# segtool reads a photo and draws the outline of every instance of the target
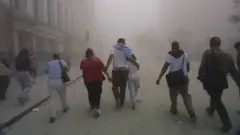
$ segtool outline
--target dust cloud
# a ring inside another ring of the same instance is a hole
[[[89,28],[90,34],[90,39],[89,46],[95,49],[96,53],[105,59],[107,58],[109,51],[119,37],[123,37],[126,38],[128,44],[141,59],[141,61],[151,61],[154,63],[162,60],[170,48],[171,42],[175,40],[179,41],[181,46],[190,56],[191,60],[199,60],[203,52],[208,46],[209,39],[213,36],[219,36],[223,41],[223,48],[228,51],[233,51],[232,47],[233,47],[235,41],[239,40],[239,31],[237,25],[229,21],[229,17],[238,12],[233,2],[228,0],[160,0],[95,0],[94,5],[94,11],[92,27]]]

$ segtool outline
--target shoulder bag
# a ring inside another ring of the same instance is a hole
[[[59,64],[61,69],[61,73],[62,81],[65,83],[72,81],[71,80],[68,74],[66,69],[63,65],[61,61],[62,60],[59,60]]]
[[[177,71],[169,72],[166,76],[166,80],[169,87],[169,88],[173,88],[176,87],[181,86],[187,83],[187,79],[186,75],[185,75],[183,70],[185,58],[185,54],[183,57],[182,64],[180,65],[180,69]]]

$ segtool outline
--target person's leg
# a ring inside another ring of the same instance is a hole
[[[66,100],[67,97],[65,96],[67,96],[65,83],[64,85],[60,80],[58,83],[58,91],[57,91],[60,98],[61,103],[62,107],[64,113],[68,111],[69,107],[67,103],[67,98]]]
[[[92,101],[92,87],[91,83],[85,83],[86,89],[87,87],[88,94],[88,98],[90,106],[91,112],[94,108],[94,105]]]
[[[5,100],[6,98],[6,92],[8,88],[10,82],[10,78],[7,76],[0,76],[0,100]]]
[[[26,92],[28,91],[26,77],[26,72],[18,72],[17,77],[21,87],[21,92],[18,98],[19,103],[23,105],[24,105],[27,100]]]
[[[129,78],[128,81],[128,86],[130,93],[130,97],[133,109],[135,109],[136,101],[135,99],[136,97],[135,84],[132,78]]]
[[[125,96],[127,84],[128,78],[128,71],[121,71],[119,76],[120,80],[119,79],[120,83],[120,105],[121,107],[124,106],[125,100]]]
[[[6,83],[4,77],[2,76],[0,76],[0,100],[4,100],[4,92],[5,90],[4,91],[5,83]]]
[[[177,108],[177,104],[178,90],[177,88],[170,88],[169,91],[171,103],[170,112],[175,115],[178,113]]]
[[[212,95],[210,95],[213,102],[213,107],[216,108],[217,111],[220,117],[223,124],[223,132],[230,132],[228,131],[232,128],[232,124],[227,111],[223,103],[221,98],[222,96],[223,90],[216,90],[218,89],[214,90],[215,91],[210,94]]]
[[[112,85],[113,85],[112,89],[116,104],[116,108],[118,108],[120,104],[120,100],[119,85],[119,76],[118,71],[112,71]]]
[[[102,90],[102,82],[97,82],[96,87],[96,109],[100,109],[101,98]]]
[[[57,110],[58,100],[58,96],[57,87],[55,83],[49,80],[48,83],[48,85],[49,97],[50,95],[49,99],[50,115],[50,121],[48,122],[53,123],[54,123],[57,115]]]
[[[209,116],[213,117],[214,115],[214,113],[216,109],[214,107],[213,101],[210,95],[211,95],[212,90],[208,89],[210,90],[207,90],[207,92],[210,97],[210,103],[208,108],[206,108],[206,112],[207,112]]]
[[[180,92],[181,95],[183,99],[184,103],[189,115],[191,118],[195,118],[196,116],[192,103],[192,99],[191,96],[188,91],[188,82],[186,85],[182,86],[182,87],[179,92]]]
[[[24,88],[22,92],[21,96],[24,100],[24,102],[28,101],[29,99],[29,94],[31,90],[32,84],[32,77],[30,73],[28,72],[23,72],[22,74],[22,78],[23,88]]]
[[[94,111],[96,111],[99,107],[98,102],[99,98],[98,100],[99,96],[98,98],[99,88],[99,86],[97,82],[93,82],[95,83],[91,83],[91,88],[92,86],[90,94],[91,92],[91,95],[90,96],[92,104]]]

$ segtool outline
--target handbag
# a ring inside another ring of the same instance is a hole
[[[169,72],[166,76],[166,80],[169,87],[170,88],[181,86],[187,83],[187,78],[185,74],[184,73],[183,68],[184,66],[185,54],[182,61],[182,64],[179,66],[183,66],[177,71]]]
[[[61,69],[61,73],[62,81],[65,83],[72,81],[71,80],[68,74],[66,69],[62,64],[62,63],[59,59],[59,64]]]

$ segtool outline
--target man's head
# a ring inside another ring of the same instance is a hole
[[[58,53],[54,53],[53,56],[54,61],[55,60],[59,60],[60,59],[60,55]]]
[[[117,43],[122,44],[124,44],[125,46],[126,42],[124,38],[119,38],[117,42]]]
[[[237,42],[236,42],[235,46],[234,46],[237,51],[240,52],[240,41],[239,41]]]
[[[212,37],[210,40],[210,48],[219,48],[221,44],[221,39],[218,37]]]
[[[85,57],[89,58],[93,56],[94,56],[94,51],[90,48],[88,48],[85,53]]]
[[[180,46],[178,41],[174,41],[173,43],[172,41],[172,51],[176,51],[180,50]]]

